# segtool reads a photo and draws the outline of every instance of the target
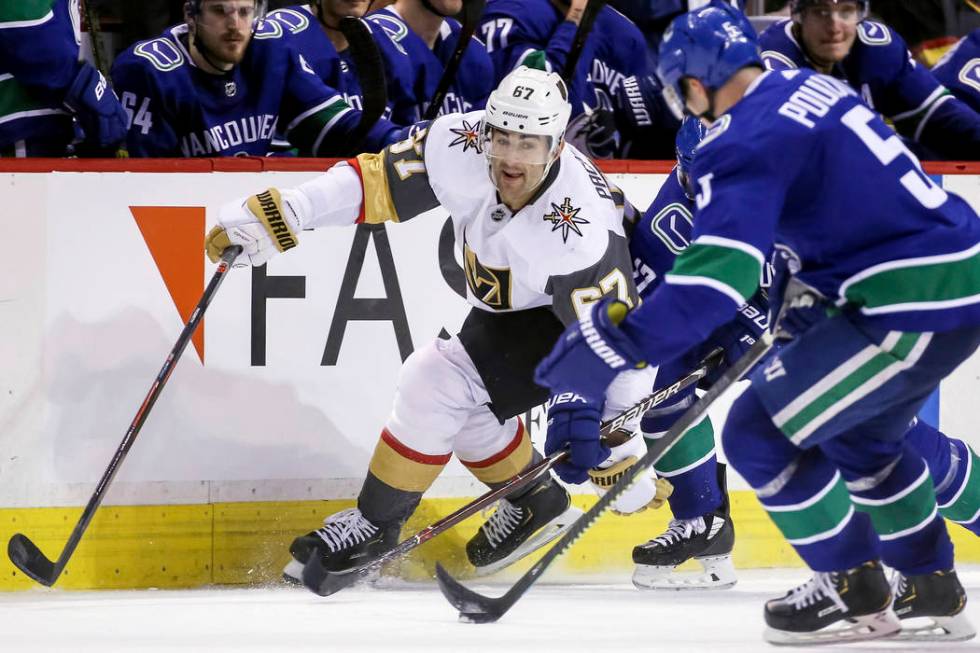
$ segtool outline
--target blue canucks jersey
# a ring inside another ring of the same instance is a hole
[[[481,19],[480,29],[495,68],[495,77],[497,81],[541,50],[551,70],[562,72],[578,27],[563,16],[548,0],[490,0]],[[611,108],[611,100],[623,78],[648,73],[646,57],[638,55],[646,51],[646,43],[642,33],[631,21],[608,5],[600,11],[583,49],[569,90],[573,117],[588,109],[600,107]]]
[[[458,43],[462,25],[450,17],[443,20],[439,33],[431,50],[420,36],[410,29],[392,5],[369,14],[368,18],[385,29],[393,40],[405,49],[413,63],[417,67],[422,89],[419,96],[424,98],[425,109],[437,89],[443,73]],[[494,68],[483,42],[474,36],[464,52],[459,67],[439,110],[438,115],[453,113],[464,113],[484,108],[487,98],[494,87]]]
[[[122,102],[132,116],[127,141],[130,156],[184,157],[248,155],[267,156],[273,135],[279,129],[302,153],[323,156],[351,154],[356,144],[348,142],[360,119],[360,112],[346,104],[340,92],[323,84],[300,54],[289,47],[280,24],[274,21],[259,21],[242,62],[225,75],[211,75],[196,67],[187,49],[187,25],[178,25],[166,31],[161,37],[135,44],[116,59],[111,74]],[[390,140],[394,127],[386,121],[379,121],[361,143],[365,150],[379,150]]]
[[[280,23],[291,40],[293,46],[304,58],[320,79],[329,86],[341,92],[346,103],[358,110],[363,109],[363,92],[349,48],[338,53],[309,5],[298,5],[269,13],[268,19]],[[420,108],[422,98],[418,97],[415,85],[416,71],[406,51],[391,39],[387,33],[365,21],[377,43],[384,67],[388,105],[385,116],[397,125],[410,125],[421,119]]]
[[[942,331],[980,324],[980,218],[964,200],[943,190],[923,173],[918,162],[886,124],[863,103],[852,88],[838,79],[801,70],[764,73],[750,86],[745,96],[713,125],[698,148],[691,172],[698,193],[691,244],[681,252],[660,287],[632,314],[624,327],[642,346],[650,362],[666,359],[705,339],[718,326],[730,320],[741,305],[756,292],[766,255],[774,246],[798,261],[797,276],[859,321],[899,331]]]
[[[67,89],[74,79],[79,67],[79,25],[78,0],[46,0],[31,2],[0,2],[0,154],[62,156],[74,136],[72,115],[63,104]],[[31,143],[45,142],[41,150],[30,151]]]
[[[886,25],[866,19],[858,24],[856,38],[849,54],[830,71],[832,76],[847,81],[861,96],[869,106],[893,121],[899,133],[947,158],[975,158],[980,150],[980,116],[951,95],[930,72],[913,60],[903,39]],[[760,35],[760,46],[764,63],[769,70],[813,68],[793,30],[793,20],[784,20],[773,24]]]
[[[976,112],[980,113],[980,27],[962,39],[933,67],[932,71],[937,80]]]

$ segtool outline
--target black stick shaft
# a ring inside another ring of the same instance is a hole
[[[485,6],[485,0],[466,0],[463,9],[463,20],[458,42],[445,68],[423,117],[424,121],[436,118],[450,87],[455,80],[462,59],[474,33]]]
[[[40,561],[45,573],[38,573],[39,568],[30,568],[30,559],[24,560],[22,556],[13,554],[15,538],[24,541],[36,551],[36,547],[20,534],[14,536],[8,549],[12,562],[29,576],[48,586],[53,585],[68,562],[92,520],[119,468],[129,451],[182,354],[197,328],[206,310],[224,279],[233,261],[241,253],[241,247],[233,246],[225,249],[218,267],[198,303],[152,384],[123,438],[57,560],[53,565],[45,559]],[[38,551],[32,558],[37,559]]]
[[[480,623],[493,622],[509,610],[543,574],[556,558],[571,546],[618,497],[630,487],[640,474],[662,457],[690,427],[702,418],[713,403],[736,383],[760,360],[770,351],[775,339],[767,331],[716,383],[675,422],[665,435],[650,445],[646,454],[638,461],[583,515],[570,528],[504,595],[498,598],[486,597],[470,590],[454,579],[441,565],[437,565],[437,577],[441,591],[451,603],[461,611],[461,618]]]
[[[490,491],[423,529],[394,548],[368,563],[345,572],[327,572],[316,579],[315,587],[310,588],[319,594],[326,596],[352,584],[387,563],[405,555],[410,551],[501,499],[534,482],[567,456],[568,451],[556,451],[538,463],[515,476],[503,486]],[[723,350],[719,348],[709,354],[697,369],[670,385],[655,391],[633,406],[616,417],[603,423],[600,428],[600,437],[606,437],[626,422],[639,416],[705,377],[722,360]]]
[[[588,37],[597,16],[606,4],[606,0],[589,0],[584,10],[578,26],[567,58],[561,73],[561,77],[570,89],[574,80],[576,68]]]

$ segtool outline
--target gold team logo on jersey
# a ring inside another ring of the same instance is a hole
[[[463,119],[461,128],[451,128],[450,131],[458,136],[449,143],[449,148],[458,145],[463,145],[463,153],[471,148],[480,153],[479,132],[479,122],[472,125]]]
[[[486,305],[497,310],[506,310],[512,308],[511,293],[511,271],[507,268],[494,268],[485,266],[479,262],[476,255],[464,241],[464,256],[466,281],[470,289],[477,298]]]
[[[573,232],[581,237],[583,235],[578,225],[583,224],[588,224],[589,221],[578,216],[578,212],[582,209],[573,207],[569,197],[566,197],[561,205],[551,204],[553,212],[544,216],[544,220],[549,221],[553,224],[552,231],[556,231],[561,230],[563,241],[567,243],[569,233]]]

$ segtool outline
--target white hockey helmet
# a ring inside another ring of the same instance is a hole
[[[490,137],[493,128],[520,134],[543,136],[548,139],[548,155],[546,160],[527,162],[546,165],[542,178],[546,176],[558,153],[571,112],[571,105],[568,100],[568,90],[563,80],[557,73],[521,66],[505,76],[497,87],[488,97],[481,132],[481,149],[489,159],[495,155]]]

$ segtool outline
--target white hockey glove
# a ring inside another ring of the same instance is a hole
[[[617,445],[614,436],[618,434],[630,436],[618,430],[608,438],[612,452],[609,458],[598,467],[589,470],[589,478],[596,492],[601,495],[616,483],[646,452],[646,444],[642,437],[637,435],[623,439]],[[615,513],[622,515],[628,515],[650,508],[656,509],[662,507],[673,491],[673,487],[667,479],[655,478],[652,468],[644,471],[634,484],[616,500],[612,508]]]
[[[277,253],[293,248],[298,244],[298,233],[302,228],[299,206],[302,199],[296,191],[271,189],[227,204],[220,209],[218,223],[208,234],[205,242],[207,255],[212,262],[217,262],[223,250],[232,245],[240,245],[253,267],[264,264]]]

